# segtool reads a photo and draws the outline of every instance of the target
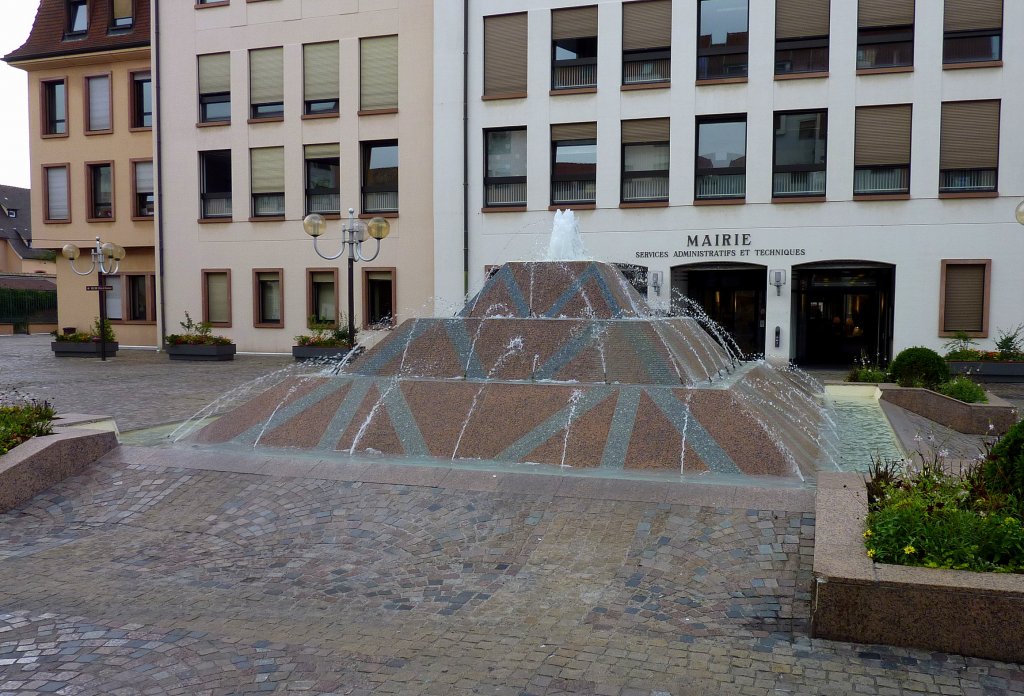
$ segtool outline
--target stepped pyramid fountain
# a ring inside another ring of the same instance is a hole
[[[693,317],[658,317],[613,265],[591,261],[507,262],[455,318],[407,319],[388,338],[336,374],[292,377],[205,427],[197,436],[202,443],[231,443],[244,447],[295,448],[403,458],[467,459],[589,468],[802,477],[835,462],[831,423],[810,381],[759,362],[741,362]]]

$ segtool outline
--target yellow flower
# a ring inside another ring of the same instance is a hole
[[[904,547],[903,551],[906,555],[910,555],[916,553],[916,549],[911,545],[906,545],[908,546]]]
[[[873,558],[875,555],[875,549],[868,549],[867,554],[868,558]]]
[[[865,538],[870,538],[873,534],[871,530],[867,529],[863,534],[864,539]]]

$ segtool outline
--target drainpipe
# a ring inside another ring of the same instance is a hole
[[[469,0],[464,0],[463,17],[463,201],[464,287],[464,295],[468,295],[469,289],[469,183],[469,160],[468,155],[469,133],[469,114],[468,99],[469,95],[468,78],[469,55],[468,51],[469,29],[468,25],[469,5]]]
[[[153,66],[154,88],[155,139],[156,161],[156,190],[157,214],[156,225],[157,245],[155,261],[157,268],[157,310],[159,315],[157,345],[157,350],[162,351],[164,347],[163,342],[166,331],[166,315],[164,297],[164,221],[162,213],[163,200],[162,175],[162,125],[160,116],[162,112],[160,105],[161,99],[160,61],[159,52],[160,42],[159,35],[160,0],[153,0],[151,21],[152,25],[151,60]]]

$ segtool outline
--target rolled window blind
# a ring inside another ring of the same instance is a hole
[[[257,276],[260,294],[260,323],[276,323],[281,321],[281,289],[280,274],[276,272],[259,272]]]
[[[317,159],[336,158],[340,157],[340,145],[336,143],[334,144],[327,144],[305,145],[305,159]]]
[[[915,4],[914,0],[859,0],[858,13],[858,27],[867,28],[910,25],[914,24],[914,10]]]
[[[277,48],[256,49],[250,51],[250,104],[257,104],[278,103],[283,102],[283,48]]]
[[[111,129],[110,95],[110,76],[98,76],[87,79],[89,104],[88,126],[90,131],[99,131]]]
[[[1001,29],[1003,22],[1003,0],[945,0],[944,15],[944,30],[948,32],[993,29]]]
[[[648,0],[640,2],[628,2],[623,4],[623,50],[629,51],[669,47],[671,43],[671,0]]]
[[[398,108],[398,57],[399,45],[397,36],[385,36],[383,37],[365,38],[360,41],[360,110],[368,110]]]
[[[670,121],[667,117],[658,119],[646,119],[628,120],[622,122],[622,140],[623,144],[654,142],[669,142],[669,133]]]
[[[230,53],[225,53],[201,55],[198,57],[199,91],[201,95],[230,92]]]
[[[118,320],[123,318],[123,307],[122,303],[123,291],[123,276],[105,276],[104,283],[112,288],[104,293],[104,299],[106,306],[106,314],[108,319]]]
[[[855,166],[884,165],[909,165],[910,159],[912,112],[912,105],[892,105],[894,106],[857,107],[856,115]]]
[[[257,148],[251,150],[252,193],[256,194],[279,193],[284,191],[284,147],[272,147],[270,148]]]
[[[830,32],[830,0],[776,0],[776,39],[790,39],[828,36]]]
[[[598,11],[596,6],[552,10],[552,38],[556,40],[597,36],[598,32]]]
[[[153,163],[151,162],[139,162],[135,163],[136,193],[152,193],[154,189],[153,174]]]
[[[50,167],[46,169],[47,177],[47,219],[54,220],[69,220],[68,193],[68,179],[66,167]]]
[[[227,273],[219,272],[205,273],[205,278],[207,294],[207,313],[206,320],[212,323],[225,324],[230,322],[229,286]]]
[[[132,4],[133,0],[113,0],[113,16],[115,19],[133,17]]]
[[[982,264],[946,264],[945,269],[946,275],[944,297],[943,330],[947,332],[960,331],[979,332],[984,331],[984,314],[986,266]]]
[[[597,124],[593,122],[587,123],[557,124],[551,126],[552,141],[573,140],[579,140],[596,139],[597,135]]]
[[[974,102],[946,102],[942,104],[940,147],[940,169],[990,169],[998,167],[1000,101],[976,101]]]
[[[303,50],[304,68],[304,94],[306,100],[323,100],[338,99],[340,94],[339,81],[340,72],[339,61],[339,46],[338,41],[305,45]]]
[[[527,46],[528,30],[526,13],[484,17],[484,96],[527,93]]]

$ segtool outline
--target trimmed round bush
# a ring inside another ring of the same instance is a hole
[[[961,375],[953,378],[949,381],[941,384],[935,390],[944,395],[966,403],[987,403],[987,398],[984,388],[967,377]]]
[[[1015,424],[992,448],[983,465],[983,477],[986,488],[991,492],[1014,496],[1017,501],[1024,501],[1024,420]]]
[[[926,347],[916,346],[901,351],[891,363],[889,370],[894,380],[902,387],[922,387],[933,389],[939,384],[949,380],[949,370],[945,359],[933,350]]]

